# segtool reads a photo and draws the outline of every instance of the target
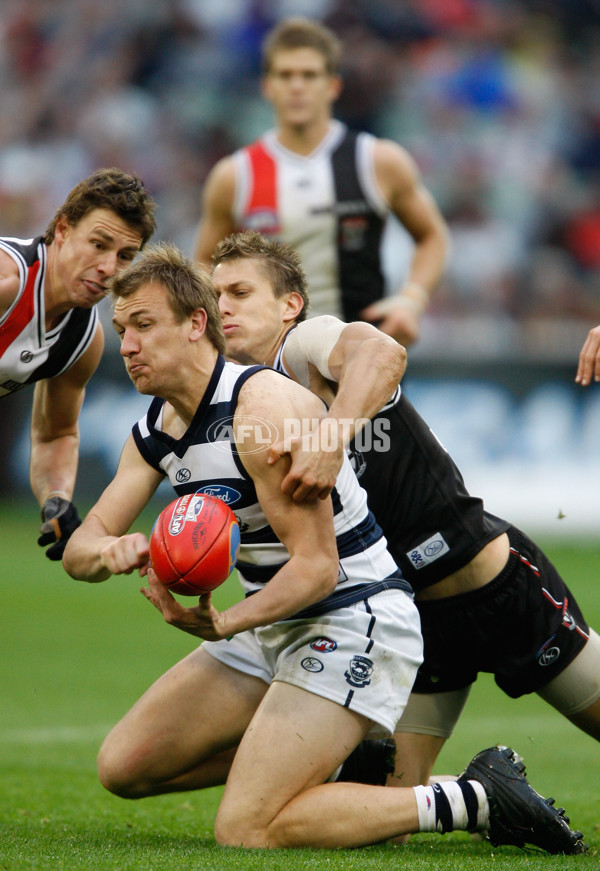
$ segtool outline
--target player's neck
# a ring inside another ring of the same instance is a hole
[[[262,362],[266,365],[273,367],[277,358],[280,349],[283,344],[288,333],[296,326],[297,322],[293,321],[292,323],[283,323],[278,334],[262,351]]]
[[[47,261],[46,272],[44,282],[44,301],[45,329],[50,330],[57,324],[67,311],[72,307],[65,296],[58,274],[58,268],[56,260],[56,246],[52,243],[48,246],[47,253]]]
[[[165,411],[167,426],[165,430],[175,438],[180,438],[183,433],[190,425],[204,396],[212,377],[217,359],[217,350],[207,342],[204,347],[200,349],[196,357],[191,359],[188,367],[185,372],[180,372],[177,378],[173,380],[171,385],[156,393],[170,405],[171,411]]]
[[[309,124],[300,125],[280,124],[277,129],[277,138],[280,144],[288,150],[305,156],[311,154],[320,144],[328,133],[330,128],[331,120],[329,117]]]

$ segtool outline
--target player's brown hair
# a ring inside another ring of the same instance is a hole
[[[206,335],[219,353],[225,353],[225,340],[218,303],[209,272],[204,266],[195,264],[173,244],[161,242],[150,246],[129,266],[117,272],[108,282],[108,291],[114,302],[118,298],[130,296],[144,284],[155,283],[162,285],[166,289],[168,302],[177,322],[181,323],[198,309],[205,309],[207,316]]]
[[[142,248],[156,230],[155,210],[157,206],[140,179],[114,167],[97,170],[73,188],[62,205],[58,208],[43,237],[44,244],[49,244],[53,241],[58,220],[64,216],[73,227],[93,209],[104,208],[112,210],[142,237]]]
[[[262,73],[266,76],[270,71],[274,56],[278,51],[302,48],[312,48],[321,54],[325,60],[327,72],[332,76],[338,72],[341,60],[342,49],[340,40],[330,29],[316,21],[300,17],[296,17],[283,20],[268,33],[262,45]]]
[[[290,292],[297,292],[305,303],[295,322],[300,322],[305,320],[309,304],[306,275],[297,252],[290,246],[277,240],[268,238],[254,231],[244,231],[232,234],[219,242],[215,249],[212,259],[212,270],[220,263],[233,260],[246,259],[256,260],[266,278],[271,284],[274,296],[278,298]]]

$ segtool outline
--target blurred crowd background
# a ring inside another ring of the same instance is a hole
[[[600,323],[600,0],[82,0],[0,0],[0,234],[28,237],[41,232],[70,189],[97,166],[117,165],[142,177],[159,203],[157,238],[172,240],[191,255],[205,177],[216,161],[272,126],[272,114],[260,95],[260,42],[279,18],[300,14],[324,21],[344,40],[344,89],[335,114],[350,125],[398,141],[414,156],[451,229],[452,250],[445,277],[427,316],[422,338],[408,358],[414,393],[460,463],[476,462],[477,477],[501,499],[513,492],[519,505],[524,504],[522,485],[541,494],[531,512],[548,507],[547,517],[561,516],[565,507],[547,488],[549,479],[577,480],[598,496],[600,480],[600,400],[598,388],[573,390],[577,356],[589,328]],[[82,460],[104,458],[107,475],[129,428],[137,395],[125,381],[111,329],[103,374],[94,379],[82,418]],[[398,226],[392,226],[385,247],[390,288],[403,276],[411,245]],[[18,475],[0,471],[0,489],[26,485],[26,439],[15,439]],[[440,390],[436,379],[451,372],[469,376],[471,389]],[[10,408],[14,426],[25,419],[30,397],[17,396]],[[586,495],[571,487],[573,500],[582,508]],[[510,462],[515,485],[509,485],[505,462]]]
[[[116,165],[140,175],[159,201],[159,237],[172,240],[191,253],[204,179],[215,161],[271,126],[271,112],[260,96],[260,41],[278,18],[300,13],[326,22],[343,38],[345,88],[335,114],[349,124],[398,141],[414,155],[450,226],[454,245],[446,277],[428,319],[436,347],[494,353],[512,347],[515,352],[569,354],[584,338],[582,327],[600,319],[600,2],[592,0],[189,0],[0,0],[0,197],[1,233],[25,237],[41,230],[73,184],[97,166]],[[399,233],[387,247],[392,281],[404,267]],[[445,327],[435,333],[436,320]]]

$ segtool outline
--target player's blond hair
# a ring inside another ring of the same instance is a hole
[[[325,61],[327,73],[334,75],[338,72],[341,60],[342,49],[340,40],[330,29],[316,21],[300,17],[295,17],[282,20],[267,34],[262,46],[262,71],[264,76],[270,72],[275,54],[279,51],[302,48],[311,48],[321,54]]]
[[[212,271],[220,263],[235,260],[247,259],[255,261],[272,287],[274,296],[278,298],[294,291],[301,296],[304,306],[295,321],[300,322],[305,320],[309,302],[306,276],[298,253],[288,244],[263,236],[257,232],[249,230],[232,234],[219,242],[214,251],[212,259]]]
[[[128,267],[119,271],[108,281],[108,289],[113,301],[130,296],[145,284],[156,283],[161,285],[166,289],[168,302],[177,322],[181,323],[195,311],[201,309],[205,310],[207,315],[206,335],[219,353],[225,354],[225,340],[217,298],[209,272],[204,266],[195,263],[172,244],[161,242],[150,246]]]

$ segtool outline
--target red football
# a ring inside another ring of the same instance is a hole
[[[183,496],[169,504],[158,516],[150,536],[150,559],[155,572],[160,581],[172,591],[185,596],[194,596],[211,591],[221,585],[231,573],[237,560],[240,542],[239,526],[234,514],[226,503],[212,496],[196,493]]]

